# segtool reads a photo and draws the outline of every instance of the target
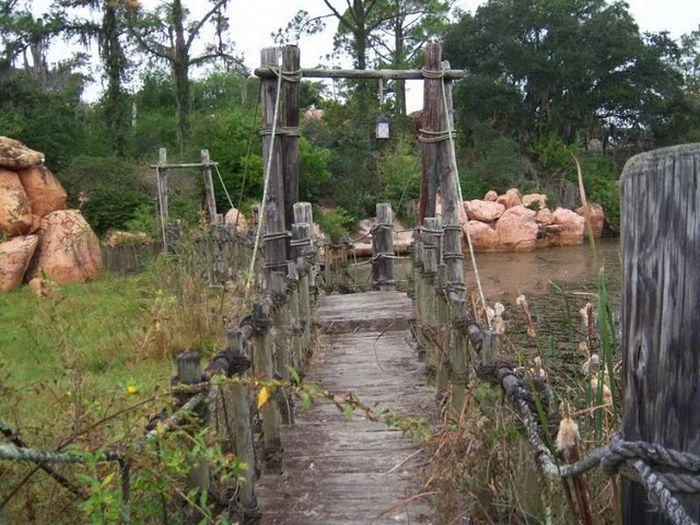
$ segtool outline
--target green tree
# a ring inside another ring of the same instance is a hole
[[[177,133],[181,152],[183,152],[190,139],[191,123],[192,99],[190,73],[191,68],[219,59],[229,66],[234,66],[245,70],[240,58],[233,54],[232,45],[223,37],[228,26],[223,11],[227,5],[228,0],[213,0],[211,8],[204,16],[193,22],[188,22],[188,12],[183,6],[181,0],[169,0],[153,11],[146,11],[139,7],[132,9],[131,33],[143,51],[154,58],[166,63],[170,69],[174,88],[174,93],[177,106]],[[193,56],[192,51],[193,46],[205,24],[213,19],[217,36],[217,43],[208,46],[202,55]]]

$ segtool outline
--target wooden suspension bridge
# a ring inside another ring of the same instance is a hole
[[[576,476],[601,462],[634,471],[624,493],[624,524],[691,523],[700,519],[700,498],[688,488],[698,483],[700,429],[700,331],[695,322],[700,305],[700,227],[700,144],[638,155],[627,164],[622,178],[625,282],[623,322],[625,371],[623,437],[579,464],[560,466],[544,441],[534,411],[531,389],[542,387],[522,381],[500,351],[497,333],[468,314],[464,277],[462,235],[458,213],[462,203],[454,153],[451,85],[464,74],[442,63],[440,44],[428,44],[422,71],[328,72],[328,77],[425,79],[420,226],[415,232],[410,279],[397,290],[392,242],[393,212],[388,204],[378,203],[373,240],[371,283],[375,291],[346,295],[321,295],[318,247],[312,233],[312,206],[298,201],[299,80],[305,76],[324,77],[325,70],[302,70],[297,46],[284,46],[280,65],[277,47],[263,50],[260,69],[263,157],[266,161],[263,217],[256,241],[262,236],[264,260],[262,293],[249,315],[228,330],[228,345],[202,369],[198,355],[189,351],[178,358],[178,383],[206,385],[176,399],[174,412],[154,420],[142,442],[157,439],[157,433],[173,428],[194,410],[203,426],[223,417],[227,447],[246,463],[241,485],[231,491],[215,487],[206,463],[193,466],[188,480],[194,490],[218,492],[229,519],[247,523],[300,524],[439,523],[433,504],[441,495],[422,490],[421,471],[427,459],[395,412],[435,419],[443,409],[461,415],[473,375],[500,385],[522,420],[536,463],[551,477]],[[39,453],[14,439],[14,449],[0,448],[0,457],[36,462],[63,486],[50,461],[81,462],[80,455]],[[217,216],[211,181],[211,160],[202,152],[208,212],[219,240],[227,228]],[[115,453],[105,455],[104,460],[121,462],[123,523],[129,523],[128,460]],[[161,160],[158,169],[159,191],[167,191],[167,170],[178,167]],[[167,195],[160,195],[161,215],[168,222]],[[313,384],[316,401],[305,407],[310,393],[300,385]],[[211,380],[218,376],[241,378],[229,385]],[[442,216],[436,217],[436,194],[442,195]],[[649,493],[659,505],[655,511],[645,504]],[[227,263],[222,251],[217,261],[220,273]],[[441,334],[442,345],[433,345],[436,330]],[[192,508],[191,519],[202,518]]]

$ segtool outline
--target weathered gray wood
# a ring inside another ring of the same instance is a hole
[[[165,169],[182,169],[199,168],[203,167],[203,163],[199,162],[195,163],[169,163],[165,162],[161,163],[160,162],[157,164],[153,164],[149,166],[152,169],[160,168]],[[212,161],[208,163],[211,165],[217,165],[220,163]]]
[[[311,229],[310,240],[311,238],[311,246],[305,253],[309,266],[309,281],[310,293],[316,289],[316,279],[318,252],[318,244],[313,234],[313,209],[311,203],[305,202],[299,202],[294,204],[293,209],[295,223],[305,223],[309,225]]]
[[[700,456],[700,327],[698,323],[700,308],[700,143],[657,150],[635,156],[627,162],[622,174],[623,316],[623,335],[624,369],[626,381],[624,399],[623,434],[625,440],[642,440]],[[639,525],[670,523],[658,512],[654,512],[640,485],[630,482],[624,492],[624,523]],[[696,495],[678,498],[692,519],[700,522],[700,499]]]
[[[284,96],[284,113],[282,118],[285,133],[282,137],[285,211],[285,229],[289,231],[294,220],[293,205],[298,201],[299,189],[299,132],[300,110],[300,78],[293,75],[300,69],[300,49],[295,45],[284,45],[282,53],[282,71],[284,75],[282,85]]]
[[[450,365],[450,380],[452,387],[451,407],[454,415],[458,418],[461,413],[466,399],[469,377],[469,344],[467,335],[465,331],[467,312],[467,303],[463,296],[453,299],[450,303],[451,326],[450,331],[449,357]]]
[[[310,274],[312,270],[311,262],[307,260],[307,256],[313,259],[313,245],[311,225],[307,223],[294,223],[292,226],[292,242],[300,245],[292,248],[292,256],[296,259],[297,270],[299,274],[299,322],[303,332],[301,337],[302,353],[301,369],[303,369],[303,358],[311,352],[311,307],[310,284]]]
[[[203,374],[199,352],[183,352],[177,356],[177,376],[180,384],[189,385],[201,383],[203,379]],[[210,480],[209,465],[203,457],[200,457],[195,460],[188,474],[188,482],[190,486],[201,491],[208,491],[210,487]],[[208,411],[205,407],[205,412],[199,414],[205,425],[208,415]]]
[[[283,428],[285,448],[285,474],[281,476],[263,476],[258,485],[258,496],[263,514],[262,523],[296,525],[345,524],[349,525],[403,523],[435,523],[427,497],[399,503],[421,491],[420,468],[426,459],[419,451],[419,445],[403,432],[370,421],[358,410],[350,421],[334,405],[318,399],[308,411],[299,411],[295,425]],[[403,415],[424,415],[434,407],[434,389],[428,386],[413,348],[407,343],[408,329],[370,331],[351,329],[352,324],[365,320],[364,310],[367,305],[375,305],[375,316],[402,319],[404,328],[411,314],[409,298],[398,292],[370,292],[366,294],[333,295],[321,297],[319,318],[322,324],[327,325],[340,318],[349,329],[346,333],[321,335],[323,351],[314,356],[308,378],[311,382],[340,395],[350,391],[364,402],[393,408]]]
[[[436,195],[438,183],[438,157],[437,152],[438,142],[424,142],[421,151],[422,172],[419,203],[418,220],[420,224],[425,217],[435,217],[436,211]],[[424,87],[424,103],[421,118],[422,131],[430,132],[442,131],[440,120],[441,94],[441,79],[427,78],[423,81]],[[440,73],[442,48],[441,44],[436,42],[429,42],[426,46],[424,58],[424,69],[435,74]],[[429,133],[421,133],[421,137],[429,140],[435,137]]]
[[[393,212],[389,203],[378,203],[376,206],[376,221],[372,238],[372,283],[374,287],[382,291],[392,291],[395,287],[393,254]]]
[[[307,68],[301,68],[301,74],[303,78],[331,78],[354,79],[375,79],[391,80],[395,79],[412,80],[420,80],[424,78],[424,73],[420,70],[392,70],[388,69],[380,70],[357,70],[335,69]],[[268,67],[255,68],[254,74],[258,77],[264,79],[271,79],[276,78],[276,71]],[[445,78],[456,79],[464,78],[466,74],[464,70],[449,70],[445,71]]]
[[[255,456],[253,442],[252,422],[250,410],[249,386],[242,384],[232,384],[230,388],[231,394],[232,418],[236,455],[248,466],[242,474],[243,482],[239,490],[239,501],[241,508],[242,519],[255,515],[258,511],[258,507],[255,489]],[[244,331],[235,330],[228,333],[229,348],[244,355],[245,337]],[[250,375],[246,372],[240,376],[246,378]]]
[[[269,173],[265,175],[268,179],[267,201],[263,203],[265,219],[264,249],[266,272],[266,289],[281,288],[280,281],[283,281],[286,274],[286,262],[287,238],[284,234],[285,230],[285,214],[284,209],[285,203],[282,158],[282,147],[280,137],[276,137],[273,144],[272,130],[275,114],[275,105],[277,97],[277,80],[273,78],[266,78],[261,81],[261,96],[260,107],[261,115],[263,160],[266,166],[268,157],[272,151]],[[279,55],[278,48],[271,47],[261,50],[261,65],[277,67],[279,63]]]
[[[211,224],[216,224],[217,211],[215,197],[211,167],[210,158],[208,149],[202,149],[200,153],[201,155],[203,183],[204,181],[205,201],[206,207],[209,218]]]
[[[166,225],[169,220],[168,191],[168,179],[167,156],[167,152],[166,148],[159,148],[159,163],[156,173],[158,180],[158,184],[157,188],[160,208],[160,213]]]
[[[440,324],[436,291],[436,278],[438,262],[439,238],[434,232],[438,229],[438,220],[433,217],[426,217],[423,222],[423,228],[421,232],[422,244],[422,260],[423,264],[421,275],[423,293],[421,307],[423,314],[423,332],[425,336],[425,340],[428,344],[426,348],[426,359],[436,375],[438,386],[438,395],[445,391],[447,374],[441,374],[441,332],[443,328]]]
[[[296,262],[292,261],[288,261],[288,276],[290,288],[289,305],[290,332],[291,346],[291,365],[299,372],[302,368],[303,355],[302,350],[302,339],[303,331],[300,320],[300,291],[299,293],[300,282]]]
[[[260,410],[262,416],[263,444],[263,462],[266,471],[274,473],[282,471],[282,447],[280,435],[281,420],[278,403],[267,402]],[[262,330],[254,335],[254,370],[256,379],[269,380],[275,378],[275,373],[273,357],[273,340],[269,330]],[[254,308],[254,316],[260,319],[269,319],[270,309],[270,302],[257,302]]]

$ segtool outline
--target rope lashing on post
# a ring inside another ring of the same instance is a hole
[[[476,373],[479,377],[496,382],[502,387],[514,408],[518,411],[523,421],[528,440],[535,450],[535,460],[545,474],[555,478],[568,478],[580,475],[600,465],[608,473],[617,472],[629,478],[642,483],[648,493],[655,498],[659,506],[674,525],[695,525],[694,521],[689,517],[673,493],[690,494],[700,494],[700,457],[689,453],[676,451],[662,446],[641,441],[629,442],[623,440],[621,434],[615,434],[607,444],[590,452],[588,456],[574,464],[558,465],[552,453],[541,438],[536,416],[531,406],[532,395],[521,378],[517,376],[512,365],[502,361],[479,366]],[[630,467],[636,474],[632,476],[626,471],[620,469],[624,466]]]
[[[418,141],[422,143],[438,143],[447,140],[453,139],[456,134],[455,130],[449,131],[451,130],[432,131],[421,128],[419,130]]]
[[[256,259],[263,225],[265,216],[265,205],[267,198],[271,166],[274,150],[274,146],[277,128],[277,121],[279,112],[281,85],[283,74],[277,74],[278,78],[275,104],[269,149],[264,178],[263,192],[260,215],[257,228],[251,261],[246,281],[246,298],[247,298],[254,272]]]

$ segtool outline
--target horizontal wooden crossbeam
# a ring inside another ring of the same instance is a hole
[[[303,78],[335,78],[358,79],[373,79],[392,80],[396,79],[413,80],[420,80],[426,78],[421,70],[414,69],[410,70],[394,70],[390,69],[374,70],[338,69],[307,68],[302,68],[299,72]],[[267,67],[255,68],[254,74],[260,78],[266,78],[275,77],[277,72],[271,68]],[[444,78],[451,79],[460,79],[466,76],[465,70],[450,70],[444,70]]]
[[[156,164],[150,165],[150,169],[163,169],[196,168],[200,168],[209,166],[214,165],[218,165],[218,162],[211,161],[207,163],[184,163],[170,164],[166,163],[162,164]]]

